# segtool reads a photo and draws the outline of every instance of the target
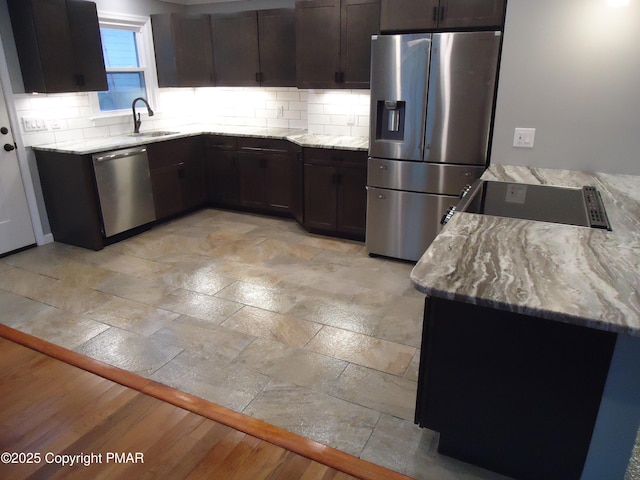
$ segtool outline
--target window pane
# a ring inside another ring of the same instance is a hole
[[[128,73],[107,73],[109,92],[98,92],[99,103],[101,111],[107,111],[131,108],[132,101],[137,97],[147,97],[143,72],[136,72]]]
[[[103,54],[105,62],[105,66],[108,68],[139,67],[139,59],[134,31],[106,28],[100,28],[103,48]]]

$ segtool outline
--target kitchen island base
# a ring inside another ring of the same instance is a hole
[[[580,479],[588,452],[617,336],[613,333],[440,298],[428,297],[426,301],[415,422],[421,426],[440,432],[439,452],[519,479]]]

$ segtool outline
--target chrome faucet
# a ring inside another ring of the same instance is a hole
[[[139,133],[141,124],[140,113],[136,114],[135,106],[138,101],[142,101],[146,104],[149,116],[153,116],[154,113],[146,99],[142,97],[138,97],[133,100],[132,104],[132,108],[134,124],[134,132],[135,134]]]

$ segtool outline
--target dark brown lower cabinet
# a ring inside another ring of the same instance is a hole
[[[226,207],[236,208],[240,205],[239,186],[239,177],[237,157],[237,139],[234,137],[222,136],[209,136],[207,139],[207,154],[206,159],[207,165],[207,181],[208,199],[211,204]]]
[[[55,241],[94,250],[101,250],[105,244],[102,232],[102,225],[100,215],[100,208],[91,155],[82,155],[44,151],[35,150],[40,181],[51,230]]]
[[[366,169],[367,153],[363,152],[310,148],[304,150],[304,225],[308,230],[341,235],[357,239],[364,239],[366,218]]]
[[[425,307],[415,422],[440,433],[438,452],[519,479],[535,479],[576,480],[580,478],[590,442],[616,340],[615,333],[430,296],[426,301]]]
[[[207,200],[206,167],[204,156],[203,138],[198,136],[158,142],[148,145],[148,157],[156,215],[158,220],[170,217],[204,205]]]
[[[289,142],[281,140],[250,138],[240,138],[238,142],[239,149],[237,157],[239,177],[240,205],[249,209],[275,213],[289,213],[292,195],[292,169]]]

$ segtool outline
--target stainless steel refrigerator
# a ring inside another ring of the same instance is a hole
[[[456,204],[460,193],[480,176],[486,167],[495,93],[501,38],[500,31],[394,35],[373,35],[372,42],[370,141],[368,166],[366,246],[368,253],[415,261],[419,259],[441,229],[440,219],[448,207]]]

